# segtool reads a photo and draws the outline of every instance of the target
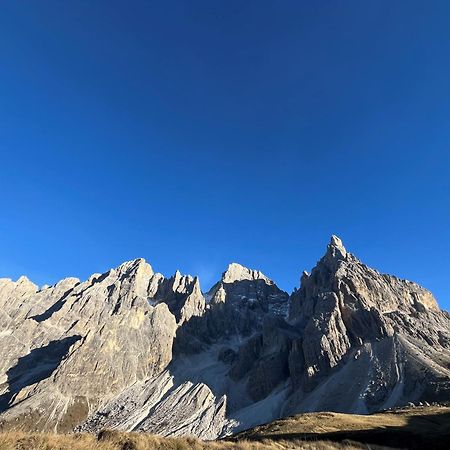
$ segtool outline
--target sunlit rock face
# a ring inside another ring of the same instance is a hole
[[[450,399],[450,315],[440,309],[431,293],[414,283],[372,270],[348,252],[339,238],[333,235],[324,255],[310,273],[304,272],[299,287],[290,296],[262,273],[232,262],[219,280],[207,293],[202,293],[199,278],[177,272],[169,279],[156,272],[142,258],[128,262],[103,274],[94,274],[85,282],[71,277],[40,289],[24,276],[15,281],[0,278],[0,426],[62,431],[76,430],[94,432],[107,428],[153,432],[166,435],[193,435],[209,439],[298,412],[326,410],[363,413],[424,401],[441,401]]]

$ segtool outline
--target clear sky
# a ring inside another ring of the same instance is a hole
[[[156,270],[170,276],[175,270],[200,275],[203,288],[209,288],[231,260],[261,270],[288,291],[298,284],[301,271],[310,269],[324,252],[331,234],[340,235],[349,250],[374,268],[419,282],[434,292],[442,307],[450,307],[450,1],[194,1],[45,1],[0,1],[0,150],[1,156],[0,275],[15,278],[24,273],[39,284],[52,283],[65,276],[86,277],[137,257],[145,257]]]

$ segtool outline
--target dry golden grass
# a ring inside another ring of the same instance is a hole
[[[303,414],[275,421],[269,424],[259,426],[224,440],[214,441],[204,441],[194,438],[169,438],[143,433],[131,433],[107,430],[103,431],[97,436],[89,434],[64,434],[36,433],[14,430],[0,432],[0,450],[166,450],[202,450],[206,449],[225,450],[285,450],[289,449],[326,450],[378,449],[391,447],[404,448],[430,448],[447,450],[450,439],[450,407],[426,407],[399,410],[370,415],[353,415],[328,412]]]
[[[240,439],[252,442],[260,442],[265,439],[275,442],[291,442],[297,439],[306,440],[310,439],[337,442],[349,440],[364,443],[370,443],[372,449],[376,445],[415,449],[422,449],[427,448],[448,450],[450,439],[450,407],[434,406],[401,409],[370,415],[343,414],[332,412],[326,412],[310,413],[289,417],[256,427],[238,434],[230,439],[239,441]]]
[[[142,433],[132,433],[105,431],[100,434],[99,438],[93,435],[85,434],[61,434],[39,433],[29,433],[14,431],[0,433],[0,450],[157,450],[202,450],[206,449],[225,450],[263,450],[286,449],[323,450],[343,449],[347,450],[368,448],[357,444],[344,443],[340,444],[322,441],[316,441],[304,442],[296,440],[288,441],[276,441],[264,440],[260,442],[241,441],[237,442],[215,441],[204,441],[194,438],[166,438],[154,435]]]

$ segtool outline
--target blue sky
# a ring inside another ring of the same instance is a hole
[[[145,257],[156,270],[168,275],[176,270],[199,275],[207,289],[232,260],[261,270],[288,291],[298,284],[301,271],[312,267],[325,250],[331,233],[341,236],[348,249],[374,268],[419,282],[434,292],[442,306],[450,309],[450,147],[450,1],[384,1],[163,1],[2,1],[0,5],[0,135],[2,207],[0,217],[0,275],[15,278],[24,273],[41,285],[68,276],[86,277],[137,257]]]

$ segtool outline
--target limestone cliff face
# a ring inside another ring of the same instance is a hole
[[[205,299],[201,291],[200,284],[198,277],[193,278],[191,275],[183,276],[178,270],[174,276],[168,279],[160,278],[158,286],[151,298],[158,303],[163,303],[167,304],[170,310],[175,316],[180,325],[194,316],[201,316],[205,312],[206,304]]]
[[[194,317],[181,328],[177,334],[176,350],[186,353],[198,352],[200,348],[204,350],[214,342],[219,342],[225,339],[232,339],[238,336],[246,338],[262,328],[266,318],[274,316],[286,317],[288,309],[288,303],[289,295],[277,287],[275,283],[259,271],[246,268],[236,263],[232,263],[222,275],[221,280],[214,285],[205,296],[208,301],[200,317]]]
[[[168,279],[157,273],[142,258],[128,262],[103,274],[94,274],[85,282],[70,277],[41,290],[24,276],[16,281],[0,279],[0,427],[26,426],[31,429],[64,431],[71,430],[97,431],[103,428],[150,431],[168,435],[192,434],[209,439],[297,412],[323,410],[365,413],[415,402],[450,400],[450,315],[440,309],[430,292],[414,283],[381,273],[369,268],[347,251],[339,239],[333,236],[325,254],[310,273],[303,273],[300,287],[289,296],[261,272],[232,263],[208,293],[203,294],[197,277],[177,273]]]
[[[354,408],[362,412],[370,412],[389,405],[405,403],[409,395],[410,401],[418,401],[423,392],[428,392],[428,385],[435,383],[442,399],[450,398],[449,375],[450,350],[447,340],[450,335],[450,324],[448,314],[440,311],[436,301],[430,292],[414,283],[391,276],[382,274],[364,265],[353,255],[347,252],[339,238],[333,236],[326,253],[310,274],[303,273],[300,289],[293,293],[291,297],[289,322],[298,330],[301,336],[295,343],[290,358],[292,383],[303,391],[296,396],[290,407],[301,410],[301,399],[325,382],[331,383],[331,379],[348,364],[354,364],[354,359],[369,357],[369,381],[364,383],[366,391],[360,392],[359,400],[354,399]],[[428,375],[415,377],[421,370]],[[391,372],[395,366],[395,375]],[[413,353],[422,357],[416,358]]]
[[[62,423],[69,428],[74,425],[66,415],[76,401],[76,415],[78,420],[96,408],[101,402],[119,393],[126,387],[140,379],[148,378],[164,369],[172,358],[172,345],[176,330],[176,321],[165,303],[152,307],[147,300],[147,290],[154,271],[144,260],[135,260],[125,264],[102,275],[94,276],[82,283],[75,279],[64,280],[53,287],[39,291],[29,283],[21,279],[17,283],[2,282],[7,287],[0,292],[3,305],[1,317],[2,324],[0,354],[2,381],[0,396],[0,407],[6,418],[18,416],[24,418],[39,410],[40,418],[35,424],[37,429],[44,427],[49,428]],[[17,301],[15,295],[20,299],[19,314],[13,304]]]

